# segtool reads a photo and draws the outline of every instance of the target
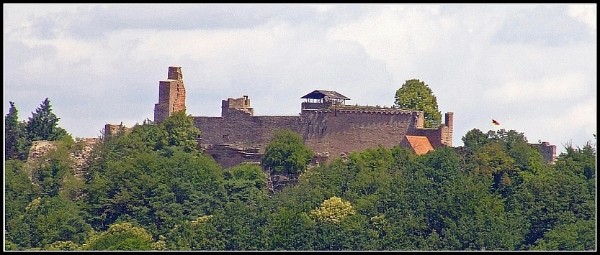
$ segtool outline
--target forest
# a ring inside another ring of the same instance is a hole
[[[160,124],[145,122],[119,134],[103,140],[95,147],[82,177],[76,177],[68,154],[82,146],[58,125],[58,117],[53,114],[47,98],[27,121],[18,122],[18,112],[12,101],[10,111],[5,118],[5,250],[136,250],[179,251],[202,250],[230,251],[325,250],[385,251],[499,250],[504,251],[537,250],[596,250],[596,139],[580,146],[567,144],[554,163],[546,164],[538,150],[528,144],[525,134],[512,130],[482,131],[476,128],[461,136],[465,146],[437,149],[419,157],[406,148],[375,148],[353,153],[318,166],[308,165],[312,152],[304,147],[298,134],[283,130],[269,144],[262,164],[243,164],[224,169],[196,147],[196,137],[203,131],[196,128],[191,117],[183,112],[176,113]],[[299,180],[277,192],[267,189],[268,175],[264,168],[299,175]],[[37,140],[55,140],[58,147],[33,164],[27,162],[28,145]]]

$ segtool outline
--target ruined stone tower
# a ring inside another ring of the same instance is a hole
[[[169,67],[168,72],[168,79],[163,81],[159,81],[159,100],[154,109],[154,123],[160,123],[170,116],[175,112],[186,110],[185,99],[186,94],[182,76],[181,67]]]
[[[222,117],[227,117],[231,114],[236,114],[234,113],[242,114],[246,114],[252,116],[253,116],[254,112],[252,107],[250,107],[250,100],[247,95],[245,95],[241,98],[229,98],[226,100],[222,100]]]

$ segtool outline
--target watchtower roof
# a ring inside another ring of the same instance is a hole
[[[349,100],[351,99],[335,91],[321,90],[315,90],[300,98],[315,99],[322,99],[326,96],[330,98],[331,99],[336,99]]]

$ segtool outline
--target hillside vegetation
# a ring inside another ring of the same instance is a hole
[[[291,171],[300,173],[299,181],[275,193],[268,192],[266,172],[258,165],[244,164],[223,170],[212,158],[195,149],[195,140],[200,131],[195,128],[190,116],[180,113],[172,116],[159,125],[148,123],[134,126],[130,132],[118,134],[100,142],[94,148],[81,178],[75,176],[68,154],[80,145],[61,132],[55,149],[27,165],[20,146],[5,163],[5,250],[402,250],[596,250],[596,144],[589,143],[580,147],[569,145],[554,164],[546,164],[537,150],[529,145],[524,134],[511,130],[484,133],[474,129],[463,137],[465,147],[437,149],[421,156],[399,147],[389,149],[381,147],[354,153],[329,163],[299,171],[295,165]],[[39,137],[44,133],[35,129]]]

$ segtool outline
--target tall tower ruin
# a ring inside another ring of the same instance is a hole
[[[181,67],[168,67],[168,79],[163,81],[159,81],[159,100],[154,109],[154,123],[160,123],[170,116],[174,113],[179,111],[183,111],[186,109],[185,102],[185,98],[186,94],[183,80]]]
[[[453,112],[446,112],[445,115],[444,128],[442,128],[442,135],[441,133],[442,144],[443,144],[449,147],[452,147],[453,131]]]

